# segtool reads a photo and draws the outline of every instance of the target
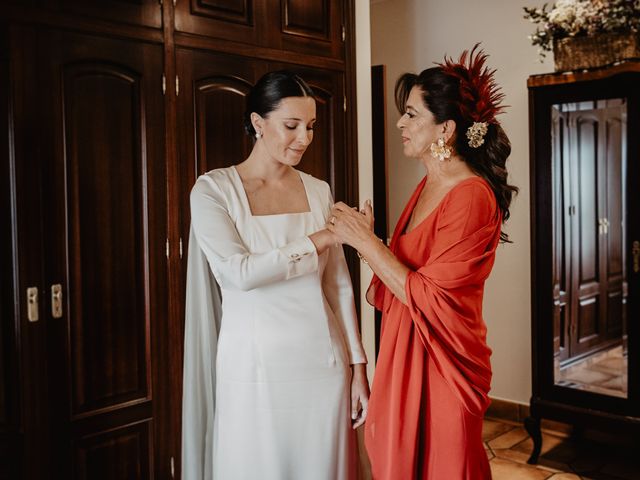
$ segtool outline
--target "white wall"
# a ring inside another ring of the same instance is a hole
[[[492,362],[493,372],[491,397],[528,404],[531,391],[530,277],[528,111],[526,80],[529,75],[553,71],[551,60],[539,63],[536,47],[531,46],[527,36],[534,31],[533,25],[523,18],[523,6],[542,5],[543,1],[465,0],[372,0],[370,8],[371,26],[371,57],[373,65],[384,64],[387,68],[387,137],[389,168],[390,224],[395,225],[403,207],[424,172],[423,167],[416,161],[403,157],[395,123],[398,117],[393,98],[394,83],[400,74],[409,71],[418,72],[443,60],[444,53],[455,58],[465,49],[470,49],[477,42],[482,42],[482,47],[489,56],[489,67],[497,69],[496,78],[506,96],[507,112],[499,117],[512,143],[512,154],[507,164],[510,174],[510,182],[521,189],[511,208],[511,218],[505,228],[514,244],[500,245],[492,274],[486,286],[484,314],[488,329],[488,342],[493,351]]]
[[[356,40],[356,72],[358,137],[357,141],[358,153],[359,197],[362,203],[373,196],[371,109],[371,54],[370,31],[370,13],[368,0],[357,0],[355,4]],[[365,298],[366,290],[371,279],[371,270],[365,265],[361,263],[361,301],[361,329],[363,344],[369,360],[367,371],[370,381],[373,377],[375,362],[375,333],[373,308],[368,304]]]

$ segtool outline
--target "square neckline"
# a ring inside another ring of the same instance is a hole
[[[403,230],[400,236],[406,236],[411,234],[415,231],[421,229],[424,224],[440,210],[448,196],[461,185],[472,180],[479,180],[483,183],[486,182],[481,176],[475,175],[457,182],[452,188],[450,188],[438,203],[431,211],[428,215],[409,231],[405,230],[408,224],[415,208],[419,197],[426,185],[426,176],[424,177],[422,186],[416,198],[416,199],[406,223],[403,227]]]
[[[274,217],[278,217],[290,215],[304,215],[313,213],[313,211],[307,185],[301,172],[294,168],[294,170],[298,175],[299,178],[302,183],[307,203],[309,210],[302,212],[290,212],[256,215],[252,211],[250,203],[239,173],[235,165],[231,166],[231,168],[234,172],[239,188],[242,192],[241,196],[245,207],[248,212],[250,217],[255,218]]]

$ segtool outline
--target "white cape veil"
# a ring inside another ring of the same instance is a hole
[[[211,271],[205,255],[199,245],[192,227],[190,231],[188,255],[185,319],[183,379],[182,421],[182,480],[212,480],[213,434],[215,407],[215,364],[217,349],[217,341],[222,312],[220,289]]]

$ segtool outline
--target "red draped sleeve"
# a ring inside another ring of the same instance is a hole
[[[425,185],[427,177],[425,176],[418,184],[402,213],[397,223],[393,233],[389,247],[392,252],[396,252],[399,237],[401,236],[416,204],[421,192]],[[377,275],[374,274],[367,291],[367,300],[369,295],[373,291],[373,299],[372,306],[383,312],[389,309],[392,303],[394,297]]]
[[[487,406],[491,377],[490,359],[491,351],[486,342],[486,329],[482,316],[482,300],[484,283],[491,270],[500,233],[501,218],[493,193],[485,183],[473,182],[461,186],[451,195],[447,196],[436,221],[435,232],[428,257],[424,265],[408,274],[405,286],[407,302],[411,317],[421,340],[439,372],[471,414],[482,416]]]

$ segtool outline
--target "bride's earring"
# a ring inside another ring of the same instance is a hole
[[[437,143],[432,143],[430,147],[432,157],[436,158],[440,161],[443,161],[451,156],[451,148],[445,142],[443,137],[439,137],[437,140]]]

